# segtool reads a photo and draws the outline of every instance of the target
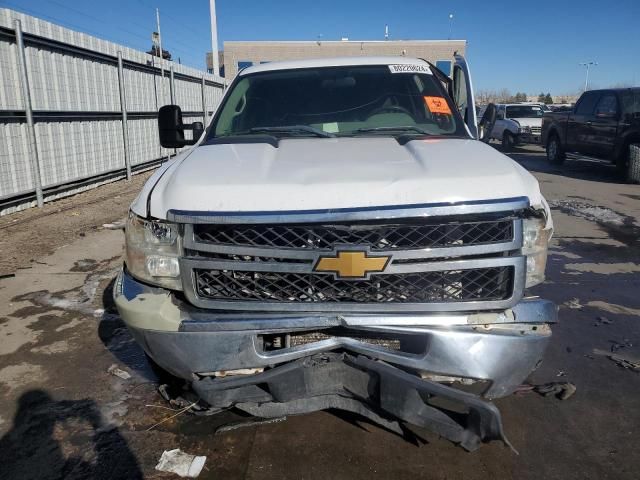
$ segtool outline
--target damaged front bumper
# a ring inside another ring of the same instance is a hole
[[[114,296],[119,312],[135,338],[160,367],[191,382],[195,391],[213,407],[235,406],[257,416],[269,417],[334,408],[360,413],[393,430],[398,430],[393,418],[429,428],[470,450],[478,446],[480,442],[504,438],[499,412],[494,405],[484,400],[509,395],[539,364],[552,333],[548,324],[557,322],[557,310],[551,302],[538,299],[523,300],[512,309],[499,312],[415,315],[263,314],[226,313],[196,309],[174,293],[142,284],[123,271],[116,282]],[[456,385],[473,386],[480,395],[463,392]],[[457,405],[452,414],[436,400]],[[466,414],[464,425],[454,420],[461,413]]]
[[[541,137],[540,133],[520,132],[517,137],[516,143],[520,145],[525,144],[530,144],[541,145]]]
[[[266,418],[305,413],[333,408],[360,414],[388,429],[402,435],[403,431],[396,418],[420,427],[427,428],[470,451],[491,440],[501,440],[510,446],[504,434],[500,414],[494,405],[474,395],[430,381],[421,379],[393,366],[359,355],[330,353],[316,355],[282,365],[248,377],[205,378],[192,384],[197,394],[210,404],[219,407],[233,406],[253,415]],[[459,423],[446,412],[467,414],[465,426]]]

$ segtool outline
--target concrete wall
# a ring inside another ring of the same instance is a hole
[[[441,60],[452,60],[453,54],[457,52],[464,55],[466,46],[466,40],[417,40],[413,41],[340,41],[260,42],[242,42],[238,41],[224,42],[224,60],[225,76],[227,80],[232,80],[238,73],[238,62],[251,62],[256,65],[262,62],[314,58],[348,56],[381,55],[403,55],[413,57],[423,58],[434,63]]]
[[[117,53],[121,51],[126,102],[129,157],[132,169],[152,164],[170,153],[159,146],[156,120],[158,107],[171,103],[170,68],[174,73],[174,100],[185,112],[186,122],[201,121],[212,113],[222,97],[224,79],[201,71],[170,62],[164,62],[164,78],[160,74],[157,57],[69,29],[7,9],[0,10],[0,214],[29,206],[34,202],[35,174],[30,165],[37,160],[45,198],[58,196],[65,185],[84,181],[84,187],[102,182],[105,174],[120,176],[125,172],[124,146],[117,60]],[[19,67],[19,52],[14,27],[15,19],[20,20],[24,37],[27,73],[35,127],[37,158],[31,148]]]

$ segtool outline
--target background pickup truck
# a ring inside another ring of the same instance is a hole
[[[491,139],[500,140],[504,151],[510,151],[515,145],[522,144],[540,144],[541,134],[541,126],[544,109],[542,104],[526,103],[524,104],[500,104],[496,105],[497,111],[497,118],[491,133]]]
[[[542,124],[542,141],[546,145],[547,159],[554,164],[560,164],[564,162],[567,153],[572,152],[607,160],[616,164],[622,174],[626,172],[632,144],[640,143],[640,88],[628,88],[626,89],[615,89],[587,91],[580,97],[573,110],[569,111],[545,113]]]

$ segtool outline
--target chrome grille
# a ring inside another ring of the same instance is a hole
[[[185,223],[183,241],[184,254],[180,261],[184,292],[189,301],[197,307],[239,311],[302,312],[421,312],[468,311],[511,307],[522,298],[527,260],[519,252],[522,245],[522,222],[520,212],[529,204],[519,198],[509,201],[486,204],[371,210],[365,212],[309,213],[311,219],[303,223],[302,213],[281,214],[259,213],[249,216],[229,214],[204,216],[182,214],[174,218],[194,219],[194,223]],[[383,271],[374,272],[359,278],[342,278],[327,271],[314,271],[322,258],[333,258],[345,250],[390,257]],[[203,222],[208,217],[212,223]]]
[[[534,134],[540,134],[541,132],[541,127],[539,126],[532,126],[531,128],[531,132]]]
[[[374,251],[402,249],[417,249],[469,245],[481,245],[510,241],[513,237],[513,220],[504,218],[493,220],[426,224],[422,221],[392,224],[284,225],[194,225],[195,240],[206,244],[301,249],[319,249],[330,250],[336,245],[367,245]]]
[[[376,303],[416,303],[503,300],[511,295],[513,276],[513,267],[496,267],[462,270],[452,270],[383,275],[374,276],[371,280],[360,282],[335,280],[330,276],[307,273],[257,272],[248,271],[208,270],[194,270],[196,292],[199,297],[215,300],[236,300],[270,302],[313,303],[321,302]]]

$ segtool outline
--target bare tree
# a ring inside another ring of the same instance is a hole
[[[507,103],[511,101],[512,97],[512,95],[509,89],[506,88],[502,88],[498,93],[498,97],[499,103]]]
[[[496,92],[492,90],[478,90],[476,94],[476,99],[477,103],[484,105],[490,103],[495,103],[497,98]]]

